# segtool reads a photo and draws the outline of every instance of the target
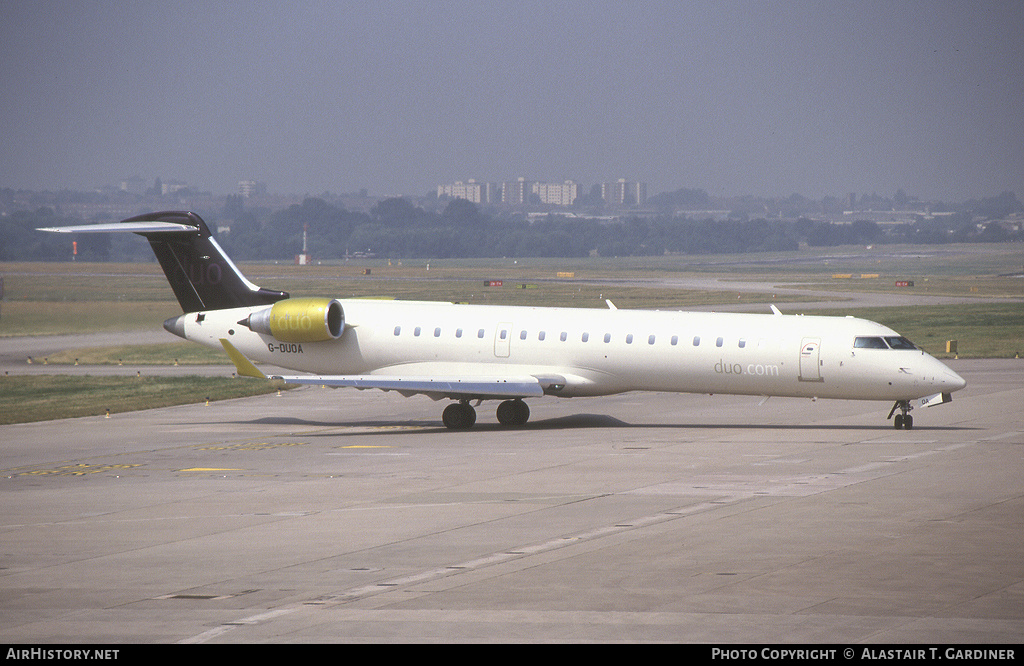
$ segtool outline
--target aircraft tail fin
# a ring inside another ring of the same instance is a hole
[[[184,313],[242,307],[269,305],[289,297],[287,292],[260,288],[247,280],[219,245],[200,216],[192,212],[168,211],[142,215],[127,219],[120,223],[49,228],[40,230],[63,233],[94,233],[127,232],[137,233],[148,240]]]

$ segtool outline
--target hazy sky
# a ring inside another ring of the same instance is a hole
[[[890,2],[702,1],[542,1],[263,2],[0,0],[0,187],[89,189],[133,176],[181,180],[216,193],[236,192],[238,180],[256,178],[273,192],[340,193],[367,187],[372,195],[421,194],[453,180],[572,179],[585,185],[621,178],[647,181],[649,194],[685,187],[705,189],[713,195],[844,195],[849,192],[891,195],[899,188],[922,198],[954,201],[1012,190],[1024,198],[1024,2],[902,0]]]

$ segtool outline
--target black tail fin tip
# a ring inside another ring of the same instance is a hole
[[[121,221],[125,223],[165,222],[189,227],[135,231],[148,240],[184,313],[212,310],[269,305],[289,297],[287,292],[260,288],[247,280],[215,240],[206,223],[194,212],[168,211],[137,216]]]

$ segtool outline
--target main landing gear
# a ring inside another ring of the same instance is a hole
[[[462,401],[458,403],[453,403],[446,407],[442,414],[442,420],[444,425],[448,428],[454,430],[468,430],[475,424],[476,418],[476,413],[473,407],[469,405],[468,401]]]
[[[893,424],[896,429],[903,429],[910,430],[913,426],[913,418],[909,413],[912,408],[908,400],[897,400],[894,405],[887,418],[893,418]],[[892,417],[898,408],[901,413]]]
[[[522,426],[528,421],[530,414],[529,407],[520,399],[501,401],[496,411],[496,416],[500,424],[504,426],[511,427]]]
[[[467,430],[473,427],[476,421],[476,412],[466,399],[457,403],[453,403],[446,407],[442,414],[442,422],[448,428],[454,430]],[[523,426],[528,420],[530,413],[529,407],[520,398],[502,401],[497,408],[496,415],[500,424],[507,427]]]

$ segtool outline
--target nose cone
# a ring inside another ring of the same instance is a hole
[[[181,338],[186,339],[184,327],[184,321],[185,315],[180,315],[177,317],[170,318],[164,321],[163,326],[167,331]]]
[[[950,393],[961,389],[965,387],[967,383],[963,378],[940,361],[933,358],[929,358],[930,364],[926,372],[926,376],[930,375],[933,385],[944,393]]]
[[[950,369],[946,368],[945,374],[943,378],[944,390],[950,392],[959,390],[965,387],[967,383],[962,377]]]

